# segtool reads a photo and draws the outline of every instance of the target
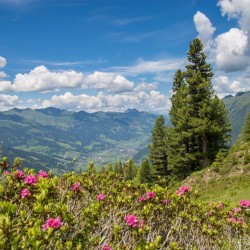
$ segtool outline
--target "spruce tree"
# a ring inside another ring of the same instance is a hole
[[[214,160],[216,155],[219,150],[227,147],[227,143],[230,137],[230,124],[227,111],[222,101],[214,93],[211,82],[213,74],[211,65],[206,62],[206,56],[203,50],[203,45],[197,37],[191,42],[188,54],[188,60],[189,64],[186,65],[186,71],[182,73],[179,69],[176,73],[173,84],[172,107],[170,113],[170,119],[173,125],[168,131],[168,139],[169,145],[168,147],[170,164],[173,172],[183,178],[191,172],[207,166]]]
[[[155,181],[159,176],[161,177],[165,177],[168,175],[168,171],[167,167],[168,163],[166,148],[166,135],[165,122],[164,118],[161,114],[157,119],[155,123],[154,127],[152,131],[152,140],[151,138],[152,143],[149,146],[150,153],[149,154],[149,158],[152,168],[152,176]]]
[[[144,160],[138,170],[137,175],[137,179],[140,184],[143,183],[150,183],[152,182],[151,169],[150,164],[148,159]]]
[[[135,162],[131,159],[129,159],[124,165],[124,179],[127,180],[133,180],[136,176],[137,172],[137,168]]]
[[[241,142],[250,143],[250,112],[248,112],[246,116],[244,124],[240,134],[239,139]]]

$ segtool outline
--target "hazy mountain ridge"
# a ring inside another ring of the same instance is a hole
[[[7,155],[11,161],[14,157],[19,156],[25,159],[24,165],[35,167],[52,167],[54,170],[58,168],[68,170],[72,168],[83,168],[91,159],[97,164],[101,165],[118,160],[125,160],[133,156],[137,162],[144,158],[148,151],[147,147],[150,142],[152,128],[158,115],[145,112],[141,112],[135,109],[129,109],[123,113],[115,112],[102,112],[88,113],[84,111],[75,112],[49,107],[51,108],[33,110],[31,109],[14,109],[0,113],[0,156]],[[250,112],[250,92],[241,92],[233,96],[227,96],[222,99],[229,111],[231,118],[233,130],[232,131],[233,141],[236,141],[242,127],[247,112]],[[168,118],[166,116],[166,123],[169,124]],[[73,164],[73,158],[78,160]]]
[[[28,109],[21,110],[16,108],[11,110],[0,113],[0,124],[1,128],[0,135],[1,150],[0,154],[9,156],[10,157],[19,156],[26,159],[25,165],[34,167],[34,161],[37,166],[48,166],[54,168],[69,168],[86,166],[87,162],[92,159],[98,164],[104,164],[116,160],[125,160],[132,156],[141,148],[146,146],[150,140],[151,132],[153,126],[157,115],[146,112],[141,112],[135,109],[129,109],[123,113],[113,112],[102,112],[88,113],[84,111],[74,112],[53,108],[39,109],[36,110]],[[73,164],[73,158],[78,160]]]
[[[233,96],[232,95],[224,97],[222,100],[223,100],[227,108],[228,108],[231,119],[232,125],[232,138],[234,142],[236,141],[239,134],[243,125],[247,112],[250,112],[250,91],[246,91],[248,92],[240,92]]]

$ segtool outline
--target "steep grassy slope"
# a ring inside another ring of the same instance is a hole
[[[247,144],[239,144],[232,147],[229,153],[226,157],[220,156],[214,164],[210,167],[201,171],[193,173],[192,175],[187,178],[184,182],[187,185],[189,185],[195,189],[199,190],[200,194],[200,199],[204,201],[224,201],[228,200],[232,202],[237,203],[242,199],[250,199],[250,160],[249,156],[250,152],[250,146]]]

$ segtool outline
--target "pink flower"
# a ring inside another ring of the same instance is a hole
[[[99,194],[98,193],[97,198],[98,201],[105,200],[105,198],[106,198],[104,194]]]
[[[240,217],[237,222],[239,225],[243,224],[244,222],[244,218],[242,217]]]
[[[79,182],[75,183],[74,183],[71,189],[71,190],[79,192],[81,191],[80,187],[81,183]]]
[[[38,178],[47,178],[48,177],[48,173],[42,170],[40,170],[38,174],[37,173]]]
[[[4,173],[6,175],[8,175],[10,172],[7,170],[5,170]]]
[[[223,208],[224,206],[224,204],[220,201],[218,205],[218,208]]]
[[[207,211],[206,213],[206,217],[207,215],[208,217],[212,215],[212,212],[211,211]]]
[[[169,205],[171,202],[171,200],[167,199],[166,200],[162,200],[162,204],[167,205]]]
[[[144,224],[144,221],[143,220],[139,220],[138,224],[138,228],[142,228]]]
[[[46,221],[43,227],[43,231],[46,231],[48,227],[50,227],[56,229],[60,228],[62,224],[60,217],[56,217],[58,218],[51,218]]]
[[[139,220],[138,217],[132,214],[129,214],[125,216],[125,220],[128,226],[132,227],[133,228],[138,228],[142,227],[144,222],[142,221],[144,220]]]
[[[184,194],[190,192],[190,187],[186,186],[183,186],[180,188],[179,189],[176,193],[176,195],[178,195],[179,196]]]
[[[17,176],[20,180],[21,179],[25,176],[24,175],[23,171],[22,171],[18,169],[17,172]]]
[[[26,184],[30,184],[34,185],[37,181],[37,180],[36,176],[28,175],[27,175],[24,180],[25,185]]]
[[[230,219],[229,217],[229,221],[232,223],[236,222],[236,218],[232,217]]]
[[[240,200],[240,206],[244,208],[246,208],[250,207],[250,201],[244,200]]]
[[[148,199],[152,199],[155,198],[155,193],[152,191],[151,191],[147,193],[147,197]]]
[[[21,195],[22,200],[23,199],[27,196],[31,196],[31,195],[30,191],[26,188],[24,188],[23,190],[22,188]]]
[[[147,200],[146,199],[144,196],[142,196],[139,198],[139,202],[143,202]]]
[[[102,249],[103,250],[111,250],[111,247],[107,244],[105,244]]]

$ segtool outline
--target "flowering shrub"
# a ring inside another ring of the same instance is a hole
[[[21,179],[25,176],[24,175],[23,171],[22,171],[18,169],[16,175],[17,173],[17,177],[20,179]]]
[[[240,205],[242,208],[246,208],[250,207],[250,201],[244,200],[240,200]]]
[[[152,199],[155,198],[155,193],[151,191],[147,193],[147,197],[148,199]]]
[[[103,194],[99,194],[98,193],[97,198],[98,201],[105,200],[105,195]]]
[[[31,195],[30,191],[26,188],[25,188],[23,189],[22,189],[21,193],[21,197],[22,199],[26,197],[26,196],[30,196]]]
[[[185,193],[189,193],[190,191],[190,187],[186,186],[182,186],[176,193],[178,195],[184,195]]]
[[[48,173],[47,173],[44,171],[40,170],[37,176],[39,178],[47,178],[48,177]]]
[[[26,184],[30,184],[34,185],[37,181],[37,177],[32,175],[27,175],[24,180],[25,185]]]
[[[136,186],[130,181],[124,181],[119,174],[111,173],[94,173],[90,171],[79,174],[73,173],[67,173],[60,177],[55,176],[51,173],[45,174],[41,171],[37,174],[33,170],[25,169],[21,173],[14,169],[7,175],[3,174],[4,181],[0,185],[0,249],[74,249],[103,250],[120,249],[129,250],[136,249],[140,250],[177,249],[248,249],[250,240],[250,208],[249,201],[241,200],[238,206],[232,206],[226,202],[206,204],[196,201],[197,196],[189,187],[183,186],[175,193],[169,193],[168,189],[156,185],[151,187],[149,192],[146,184]]]
[[[60,217],[56,217],[58,218],[51,218],[46,221],[43,227],[43,231],[45,231],[48,229],[46,228],[50,228],[48,227],[56,229],[60,228],[62,223]]]
[[[107,244],[103,246],[102,250],[111,250],[111,247]]]
[[[143,226],[143,220],[139,220],[138,217],[132,214],[129,214],[125,216],[125,220],[128,226],[129,226],[133,228],[139,228]]]
[[[71,189],[71,190],[79,192],[81,191],[80,187],[81,183],[79,182],[75,182],[77,183],[74,183]]]

